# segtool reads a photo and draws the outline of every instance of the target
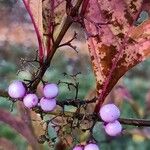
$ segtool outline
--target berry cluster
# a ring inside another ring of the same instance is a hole
[[[107,104],[103,106],[102,106],[99,112],[99,114],[101,118],[105,123],[104,130],[105,128],[106,133],[110,136],[116,136],[120,134],[122,130],[122,126],[118,120],[116,119],[118,119],[120,115],[120,111],[116,105],[112,104]]]
[[[84,146],[82,145],[78,145],[73,148],[73,150],[99,150],[98,144],[97,146],[95,143],[90,143]]]
[[[16,80],[18,81],[14,81],[9,85],[8,89],[8,93],[11,98],[19,100],[22,100],[25,106],[26,107],[30,109],[35,107],[38,106],[45,112],[49,112],[54,110],[56,106],[56,98],[58,94],[59,90],[57,84],[51,83],[46,84],[43,88],[42,90],[43,94],[43,96],[44,97],[40,98],[34,93],[28,92],[26,85],[24,82],[20,81]],[[109,136],[116,136],[120,134],[122,130],[122,126],[118,120],[118,119],[120,115],[120,111],[117,106],[116,106],[113,104],[109,104],[102,106],[101,109],[100,108],[99,113],[100,118],[104,121],[104,128],[106,132]],[[73,150],[99,150],[99,148],[97,144],[93,143],[90,143],[86,145],[78,145],[73,148]]]
[[[37,106],[40,106],[43,111],[46,112],[53,111],[55,109],[56,105],[56,97],[58,94],[58,88],[57,84],[51,83],[45,85],[43,89],[43,93],[44,97],[43,97],[39,100],[38,96],[36,94],[27,92],[27,88],[24,82],[20,81],[16,80],[18,81],[14,81],[9,85],[8,89],[8,93],[10,97],[16,99],[23,100],[24,106],[30,109]]]

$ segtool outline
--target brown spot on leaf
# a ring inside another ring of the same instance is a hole
[[[98,35],[94,35],[96,36],[94,37],[98,44],[99,43],[101,42],[101,38],[99,34],[96,34]]]
[[[136,41],[130,37],[129,37],[127,42],[128,44],[132,44],[136,43]]]
[[[94,56],[91,56],[91,60],[93,61],[94,60]]]
[[[122,29],[123,31],[123,25],[121,24],[116,20],[111,23],[116,27],[119,27],[121,31]]]
[[[113,13],[108,12],[110,11],[104,10],[103,9],[103,13],[106,19],[111,20],[112,20],[112,17]]]
[[[125,12],[124,16],[129,24],[132,25],[134,20],[133,19],[133,18],[129,12],[127,11],[129,10],[125,10]]]
[[[99,90],[103,88],[103,84],[100,84],[98,81],[96,87],[98,96],[100,94],[99,91]]]
[[[101,59],[101,63],[103,67],[103,70],[102,70],[105,76],[107,76],[110,68],[112,67],[112,58],[114,58],[117,52],[116,47],[117,46],[112,45],[108,46],[103,44],[99,50],[101,52],[105,53],[105,56]]]
[[[138,0],[132,0],[130,4],[130,8],[134,11],[132,12],[135,13],[138,11],[136,5],[133,3],[137,1]]]
[[[121,39],[124,39],[124,34],[123,33],[119,33],[117,36]]]

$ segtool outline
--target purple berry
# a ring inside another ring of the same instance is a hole
[[[108,122],[112,122],[118,119],[120,115],[120,111],[116,105],[112,104],[107,104],[103,106],[102,106],[99,112],[99,114],[103,121]]]
[[[58,88],[57,84],[51,83],[52,84],[48,84],[44,86],[43,93],[46,98],[55,98],[58,94],[59,89]]]
[[[72,149],[75,150],[83,150],[83,146],[76,146]]]
[[[23,98],[25,96],[26,90],[25,84],[21,81],[15,80],[17,81],[13,81],[9,86],[8,89],[8,93],[11,98],[17,98],[15,99],[19,98]]]
[[[103,128],[105,128],[105,132],[110,136],[116,136],[120,134],[122,130],[122,126],[119,121],[116,120],[116,121],[109,123]]]
[[[53,111],[55,109],[56,105],[56,99],[48,99],[43,97],[42,99],[41,97],[40,103],[41,109],[46,112]]]
[[[32,108],[38,105],[38,97],[34,94],[28,94],[24,97],[23,101],[24,105],[28,108]]]
[[[99,149],[98,145],[97,145],[93,143],[89,143],[91,144],[87,144],[84,149],[85,150],[99,150]]]

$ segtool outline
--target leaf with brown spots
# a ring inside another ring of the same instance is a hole
[[[97,90],[99,101],[96,107],[95,111],[98,111],[104,101],[106,97],[120,78],[122,76],[131,68],[148,57],[150,53],[150,20],[148,20],[136,27],[134,25],[136,17],[137,18],[142,7],[142,0],[135,0],[137,1],[131,0],[124,1],[116,0],[93,0],[89,2],[88,9],[86,15],[85,23],[87,31],[91,34],[99,38],[89,37],[88,42],[89,46],[89,50],[93,67],[95,73],[97,84]],[[97,24],[104,23],[108,23],[100,27],[96,26],[96,22]]]

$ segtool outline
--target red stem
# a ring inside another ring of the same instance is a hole
[[[27,4],[26,0],[23,0],[23,2],[27,11],[28,11],[28,15],[29,14],[34,27],[37,37],[39,45],[39,55],[40,65],[42,65],[43,64],[44,52],[43,44],[42,39],[40,33],[36,24],[32,13],[30,8],[29,4]]]

